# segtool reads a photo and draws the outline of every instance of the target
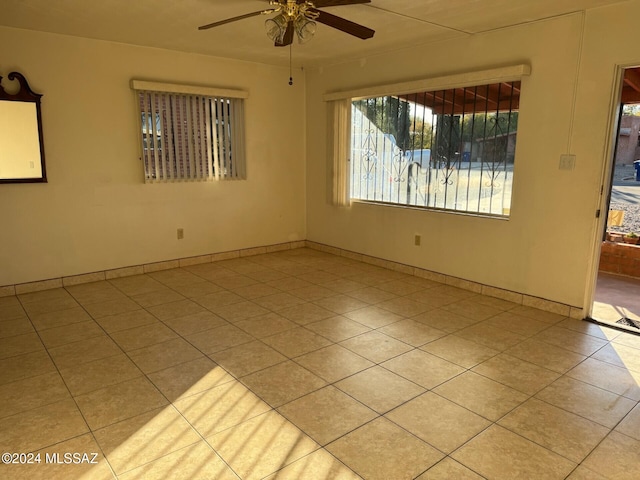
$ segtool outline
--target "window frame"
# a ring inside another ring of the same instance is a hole
[[[241,180],[246,178],[245,129],[245,117],[244,100],[249,97],[248,91],[147,81],[133,79],[130,84],[136,102],[138,147],[145,183],[164,183],[221,180]],[[186,116],[179,119],[174,115],[167,123],[166,133],[156,132],[158,122],[151,121],[153,133],[145,132],[143,119],[150,114],[160,116],[168,101],[173,106],[184,101],[186,105]],[[164,147],[165,136],[169,140],[166,145],[176,152],[180,148],[189,149],[179,159],[169,151],[166,155],[160,151],[163,169],[158,169],[157,157],[155,169],[150,169],[149,164],[154,159],[147,159],[148,151],[156,148],[148,145],[150,136],[160,136]],[[218,116],[223,109],[227,111],[222,130],[226,129],[225,145],[216,147],[214,140],[221,131],[220,124],[212,125],[206,114]],[[150,99],[156,99],[156,95],[162,97],[163,107],[150,105]],[[185,130],[179,136],[174,130],[176,122],[183,123]],[[222,163],[212,162],[211,155],[218,159],[222,148],[226,151]],[[200,104],[200,113],[190,112],[190,105]],[[177,166],[180,161],[189,163],[189,168]],[[182,173],[175,176],[171,173],[174,169]],[[209,157],[208,162],[203,158],[198,159],[198,155]],[[211,135],[201,135],[202,128]],[[154,170],[157,176],[151,175]]]
[[[323,100],[328,103],[330,113],[345,106],[341,106],[347,99],[350,110],[352,101],[360,99],[389,96],[407,96],[416,92],[423,92],[464,88],[497,83],[522,81],[523,77],[530,75],[531,67],[526,64],[520,64],[489,70],[476,71],[399,83],[328,93],[323,96]],[[348,168],[351,173],[350,162],[350,151],[346,152],[344,148],[339,148],[336,144],[337,134],[329,135],[328,146],[330,170],[334,176],[333,180],[330,184],[333,190],[332,195],[334,206],[349,206],[352,202],[395,207],[434,211],[475,216],[487,218],[509,219],[510,211],[505,214],[499,215],[486,212],[480,212],[398,203],[384,202],[352,198],[348,187],[342,182],[336,182],[335,174]],[[329,115],[329,132],[346,129],[348,137],[351,138],[351,120],[349,112],[347,125],[335,121],[340,115]],[[342,202],[336,202],[335,198],[343,198]],[[345,194],[348,198],[344,199]]]

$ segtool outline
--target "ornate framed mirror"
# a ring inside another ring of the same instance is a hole
[[[0,75],[0,183],[24,183],[47,182],[45,166],[44,146],[42,132],[41,109],[41,95],[32,91],[25,77],[17,72],[12,72],[7,76],[8,80],[18,82],[18,90],[14,93],[7,92],[2,85],[2,78]]]

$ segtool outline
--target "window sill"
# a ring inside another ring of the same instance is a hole
[[[361,199],[351,199],[352,205],[368,205],[385,207],[398,208],[446,214],[451,214],[460,216],[464,216],[497,220],[510,221],[510,215],[502,215],[486,213],[482,213],[463,211],[459,211],[441,208],[431,207],[426,207],[413,205],[399,204],[387,202],[365,200]]]

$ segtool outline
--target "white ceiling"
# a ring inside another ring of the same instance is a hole
[[[266,36],[263,16],[257,16],[204,31],[196,30],[201,25],[268,8],[268,0],[2,0],[0,25],[147,46],[282,65],[289,64],[289,48],[276,48]],[[305,66],[318,66],[451,38],[470,35],[523,23],[616,3],[624,0],[374,0],[369,4],[332,7],[324,10],[377,30],[373,39],[361,40],[320,24],[314,39],[303,45],[293,44],[294,64]]]

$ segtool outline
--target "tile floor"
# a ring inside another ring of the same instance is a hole
[[[299,249],[0,299],[0,452],[40,452],[40,464],[0,465],[0,477],[4,479],[374,479],[640,479],[640,337],[308,249]],[[98,463],[65,464],[65,453],[95,453]]]

